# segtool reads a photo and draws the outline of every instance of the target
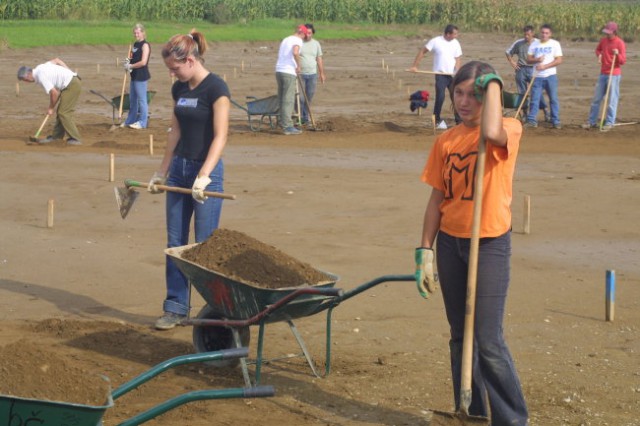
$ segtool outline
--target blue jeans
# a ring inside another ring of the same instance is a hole
[[[560,124],[559,114],[558,85],[557,75],[552,75],[547,77],[536,77],[531,89],[531,100],[527,121],[531,123],[537,123],[536,117],[541,104],[543,95],[543,90],[546,92],[549,98],[550,108],[550,119],[552,124],[556,125]]]
[[[533,66],[521,66],[516,72],[515,77],[517,89],[519,94],[525,94],[530,83],[533,77]],[[539,109],[542,110],[547,110],[547,105],[544,99],[544,95],[540,98]]]
[[[480,239],[478,262],[474,338],[472,393],[472,400],[469,410],[470,414],[483,416],[487,415],[486,400],[488,396],[491,412],[491,425],[527,425],[528,412],[512,357],[503,336],[503,319],[510,276],[511,236],[508,232],[499,237]],[[437,260],[438,270],[447,318],[450,326],[450,350],[454,397],[456,410],[460,405],[461,368],[470,242],[469,238],[457,238],[440,231],[437,238]]]
[[[194,216],[195,241],[199,243],[207,239],[214,230],[218,228],[222,205],[222,199],[210,197],[201,204],[195,201],[190,194],[166,192],[166,217],[168,248],[181,246],[189,244],[189,234],[191,217]],[[166,261],[166,281],[167,295],[163,305],[163,311],[183,315],[187,315],[189,311],[189,287],[188,280],[168,255]],[[203,162],[174,156],[170,166],[167,186],[181,187],[191,189]],[[212,182],[207,186],[206,191],[223,192],[224,167],[221,159],[210,175]]]
[[[148,113],[147,90],[148,85],[146,81],[130,81],[130,88],[129,98],[130,102],[130,109],[124,124],[129,125],[139,121],[142,128],[146,128],[148,125]]]
[[[598,115],[600,111],[600,105],[606,93],[607,86],[609,83],[609,75],[605,74],[600,74],[595,90],[590,109],[589,122],[592,125],[599,124],[599,119]],[[615,124],[619,97],[619,88],[621,77],[621,75],[611,76],[611,82],[606,115],[604,125],[611,125]]]
[[[309,108],[307,102],[311,104],[316,91],[318,76],[317,72],[316,74],[300,74],[303,83],[303,87],[306,94],[306,100],[303,105],[302,118],[303,123],[309,121]]]
[[[295,86],[297,77],[294,75],[280,72],[276,72],[276,77],[278,90],[279,106],[279,116],[278,118],[280,126],[284,129],[293,127],[292,115],[294,110],[295,98]]]

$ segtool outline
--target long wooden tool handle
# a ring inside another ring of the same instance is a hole
[[[308,98],[307,95],[304,83],[300,74],[297,75],[298,79],[305,102],[306,107],[308,111],[312,126],[315,128],[315,120],[314,120],[312,112],[310,103]]]
[[[440,72],[423,70],[419,70],[413,71],[409,69],[404,70],[407,72],[426,74],[441,75],[451,76],[454,74],[450,73]]]
[[[49,114],[46,114],[44,119],[42,123],[39,128],[35,134],[34,138],[38,138],[46,123],[49,117]]]
[[[129,71],[125,70],[120,100],[119,109],[119,120],[123,119],[122,118],[124,101],[124,95],[126,86],[127,78]],[[129,49],[128,51],[127,58],[130,59],[131,51],[132,50],[131,45],[129,45]]]
[[[167,186],[158,184],[159,185],[154,185],[159,189],[165,191],[180,193],[185,194],[191,194],[192,190],[187,188]],[[227,194],[216,192],[204,191],[203,193],[205,196],[219,198],[235,200],[236,196],[231,194]],[[135,187],[148,188],[149,184],[129,179],[125,179],[125,185],[127,188],[131,187]]]
[[[520,113],[532,88],[532,86],[538,74],[534,72],[534,73],[525,93],[521,101],[517,111],[516,110],[515,118],[518,119]]]
[[[460,405],[463,412],[468,415],[472,397],[472,370],[475,312],[476,292],[478,261],[480,229],[481,221],[483,189],[483,179],[485,166],[486,150],[486,143],[483,136],[482,124],[481,123],[480,138],[478,145],[478,154],[476,168],[474,201],[468,272],[463,344],[462,356],[461,379]]]
[[[610,91],[612,77],[614,69],[615,61],[618,54],[614,54],[610,71],[605,95],[603,104],[603,108],[599,127],[601,131],[605,121],[606,114],[608,107],[608,99]]]

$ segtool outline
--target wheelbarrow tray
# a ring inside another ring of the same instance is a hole
[[[514,93],[503,91],[503,107],[510,109],[518,109],[523,99],[523,95],[519,93]]]
[[[100,97],[112,106],[112,119],[114,124],[120,108],[120,104],[121,98],[123,103],[122,110],[125,111],[130,111],[130,96],[128,93],[121,96],[115,96],[110,99],[101,93],[94,90],[90,90],[90,92]],[[147,91],[147,103],[151,103],[151,101],[157,93],[156,91]]]
[[[99,424],[106,410],[114,405],[113,398],[109,395],[105,405],[99,406],[94,406],[79,404],[26,398],[4,395],[0,395],[0,424],[7,425],[25,425],[29,424],[60,425],[95,426]]]
[[[270,128],[275,129],[279,112],[279,99],[277,95],[273,95],[268,97],[259,99],[253,96],[246,96],[246,107],[232,100],[231,101],[235,106],[243,110],[247,113],[248,123],[251,130],[255,132],[259,131],[262,123],[268,122]]]
[[[339,278],[332,274],[323,272],[331,278],[323,282],[312,284],[304,284],[300,286],[275,289],[263,288],[251,283],[234,279],[223,274],[209,269],[183,258],[182,253],[198,244],[167,248],[165,252],[174,262],[200,294],[216,316],[232,320],[245,320],[258,315],[267,308],[302,287],[325,288],[330,288],[334,287]],[[320,306],[328,300],[330,296],[309,294],[299,296],[288,303],[280,309],[271,313],[265,322],[273,322],[298,318],[311,315],[319,310]]]

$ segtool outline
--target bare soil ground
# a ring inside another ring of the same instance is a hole
[[[42,366],[60,359],[89,375],[106,375],[114,388],[166,359],[194,352],[189,326],[161,333],[150,327],[160,313],[164,292],[164,197],[142,193],[124,221],[118,212],[112,189],[126,178],[147,181],[161,160],[170,109],[170,80],[154,44],[152,51],[150,90],[158,91],[152,102],[149,130],[112,129],[112,105],[88,91],[95,90],[110,98],[120,94],[124,73],[115,63],[127,50],[122,46],[78,46],[1,52],[0,159],[2,202],[0,209],[0,334],[1,345],[22,344],[26,355],[40,347]],[[529,404],[532,425],[640,425],[640,225],[637,218],[640,201],[640,125],[621,125],[606,133],[582,130],[598,72],[593,43],[561,40],[566,59],[559,69],[562,131],[542,127],[525,132],[515,180],[512,279],[505,328]],[[409,112],[408,94],[416,90],[434,90],[432,77],[405,73],[426,34],[413,38],[323,42],[328,81],[318,88],[313,112],[319,129],[288,137],[273,131],[250,132],[245,111],[233,108],[230,140],[225,152],[226,192],[238,195],[236,201],[225,201],[221,226],[248,234],[318,268],[341,276],[337,286],[348,291],[381,275],[410,273],[429,189],[417,180],[435,136],[430,121],[432,105],[421,115]],[[261,383],[276,386],[277,396],[264,399],[234,399],[191,403],[150,421],[155,425],[426,425],[428,409],[452,410],[447,326],[440,296],[424,301],[410,282],[383,283],[338,305],[331,319],[331,375],[315,379],[301,357],[264,365]],[[82,147],[25,145],[44,119],[48,99],[39,86],[21,84],[17,95],[15,73],[20,64],[36,65],[57,55],[80,72],[84,91],[76,112],[83,143]],[[240,371],[193,364],[169,371],[117,400],[104,416],[105,425],[114,425],[173,396],[200,389],[244,386]],[[226,77],[234,99],[243,105],[245,96],[267,97],[276,93],[274,67],[277,43],[214,43],[206,61],[211,70]],[[504,35],[461,34],[464,58],[491,61],[505,78],[507,91],[516,88],[503,52],[513,38]],[[631,44],[622,82],[618,122],[638,122],[640,79],[637,46]],[[295,321],[319,365],[323,365],[326,327],[324,313]],[[268,358],[300,353],[285,322],[267,325],[264,352]],[[615,320],[605,322],[605,273],[616,271]],[[531,233],[524,234],[524,196],[531,196]],[[53,228],[46,227],[48,199],[55,203]],[[109,182],[109,156],[115,154],[115,182]],[[251,355],[256,356],[257,327],[252,327]],[[194,313],[205,304],[197,294],[193,296]],[[148,153],[152,135],[155,153]]]

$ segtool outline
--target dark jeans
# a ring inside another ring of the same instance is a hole
[[[451,84],[454,77],[447,75],[435,75],[435,100],[433,114],[435,115],[436,125],[441,121],[441,113],[442,107],[444,103],[446,95],[446,90],[450,90],[449,91],[451,95]],[[460,123],[460,119],[456,112],[455,117],[455,122]]]
[[[503,336],[503,319],[510,274],[511,241],[509,232],[499,237],[493,238],[484,238],[480,240],[478,263],[475,317],[472,392],[472,402],[469,408],[470,414],[483,416],[487,415],[486,399],[488,398],[491,411],[491,424],[496,425],[527,425],[528,412],[515,366]],[[460,403],[461,369],[470,239],[454,237],[440,231],[437,240],[437,261],[438,269],[447,318],[450,325],[450,352],[455,405],[458,410]]]

